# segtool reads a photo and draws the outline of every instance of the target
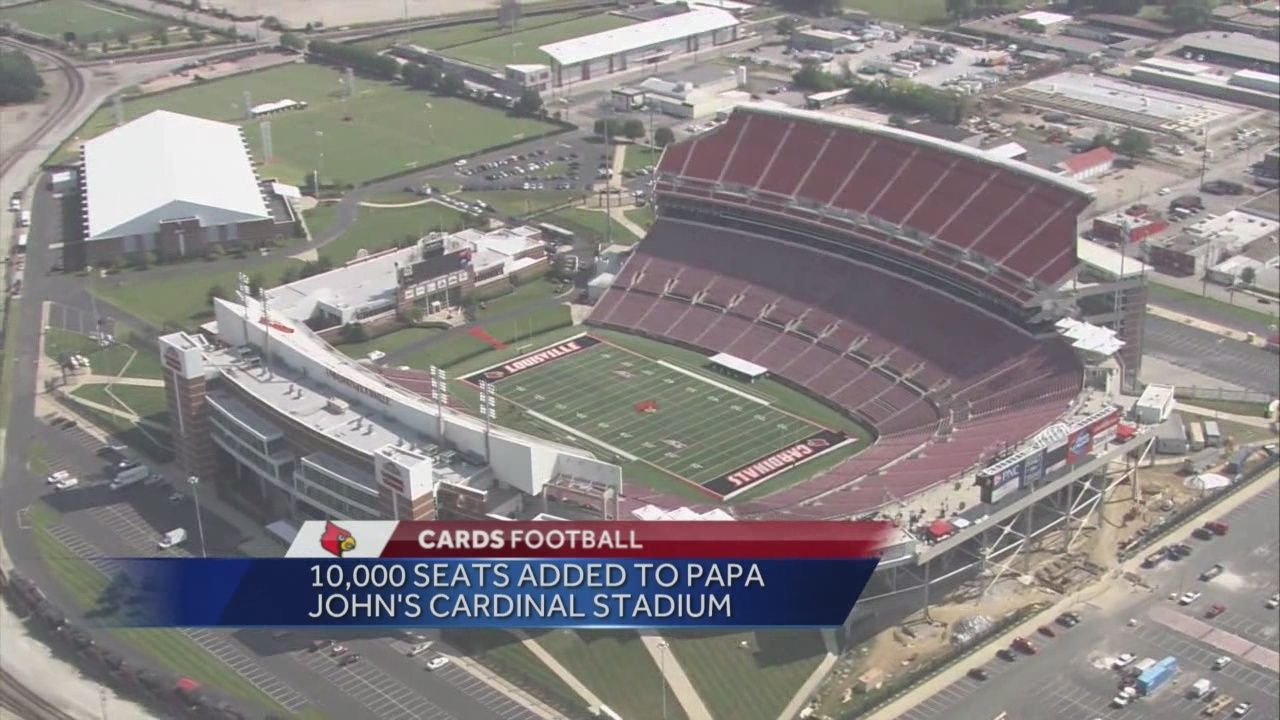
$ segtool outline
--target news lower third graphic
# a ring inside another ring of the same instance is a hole
[[[298,627],[703,628],[834,627],[845,623],[874,568],[891,526],[880,522],[393,522],[317,522],[304,523],[285,558],[126,558],[116,582],[127,586],[126,600],[104,616],[103,623],[135,627]]]

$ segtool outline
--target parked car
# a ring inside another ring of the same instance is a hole
[[[72,477],[70,472],[66,470],[59,470],[48,475],[46,480],[47,484],[56,485],[61,482]]]
[[[1135,661],[1136,657],[1133,653],[1125,652],[1118,656],[1113,662],[1112,667],[1115,669],[1123,668]]]
[[[79,479],[73,476],[62,479],[53,485],[57,491],[63,491],[71,489],[79,485]]]
[[[1058,616],[1055,620],[1058,624],[1064,627],[1069,628],[1079,623],[1080,618],[1078,614],[1073,612],[1064,612]]]
[[[1224,655],[1223,656],[1219,656],[1213,661],[1212,668],[1215,670],[1220,670],[1224,668],[1232,662],[1232,657]]]
[[[1056,637],[1056,634],[1052,627],[1048,625],[1042,625],[1036,630],[1042,635],[1051,638]]]
[[[1213,603],[1205,613],[1205,618],[1214,618],[1222,614],[1226,610],[1225,606],[1219,603]]]
[[[1199,527],[1192,531],[1192,537],[1204,541],[1213,540],[1214,535],[1211,531],[1203,527]]]
[[[310,645],[310,650],[314,652],[321,650],[333,644],[333,640],[329,639],[316,639]]]
[[[1200,580],[1205,581],[1210,581],[1223,573],[1225,569],[1224,564],[1217,563],[1201,573]]]
[[[1249,714],[1252,708],[1252,704],[1249,702],[1242,702],[1237,704],[1232,713],[1233,717],[1244,717]]]
[[[989,677],[989,673],[984,667],[974,667],[967,672],[968,676],[976,680],[983,681],[987,680]]]
[[[336,644],[331,647],[330,652],[332,656],[340,656],[348,652],[348,648],[344,645]]]
[[[1008,648],[1001,648],[996,651],[996,656],[1003,660],[1011,662],[1016,660],[1016,654]]]
[[[1269,598],[1265,604],[1266,609],[1275,609],[1280,607],[1280,593],[1276,593]]]
[[[1197,591],[1188,591],[1178,598],[1179,605],[1189,605],[1195,602],[1201,595],[1201,593]]]
[[[430,671],[438,670],[446,665],[450,662],[449,658],[441,655],[437,655],[429,660],[426,664],[426,669]]]
[[[1015,637],[1011,644],[1011,647],[1025,654],[1036,654],[1038,650],[1034,643],[1024,637]]]
[[[353,664],[357,662],[361,659],[361,655],[353,653],[341,657],[337,664],[341,667],[345,667]]]

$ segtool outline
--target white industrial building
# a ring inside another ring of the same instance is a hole
[[[83,196],[84,245],[86,262],[90,264],[143,252],[175,257],[202,253],[207,245],[254,246],[285,231],[273,217],[258,179],[246,143],[239,126],[166,111],[157,110],[82,144],[81,189]]]
[[[738,21],[731,12],[715,8],[700,7],[684,13],[541,46],[551,62],[552,86],[559,87],[629,70],[652,68],[677,56],[697,53],[738,39]]]

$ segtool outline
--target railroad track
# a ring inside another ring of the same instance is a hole
[[[50,702],[20,683],[8,671],[0,670],[0,708],[7,711],[20,720],[75,720],[74,716],[68,714],[59,709],[57,705]]]
[[[0,160],[0,176],[6,174],[16,162],[40,142],[61,119],[80,102],[85,92],[85,81],[72,63],[64,57],[47,49],[11,38],[0,38],[0,45],[21,50],[29,54],[41,56],[51,61],[68,81],[69,92],[56,106],[48,110],[47,116],[26,139],[9,149],[7,156]]]

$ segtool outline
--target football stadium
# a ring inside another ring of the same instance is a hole
[[[1108,463],[1139,458],[1155,428],[1124,424],[1109,398],[1128,371],[1116,331],[1082,321],[1074,289],[1083,282],[1094,296],[1110,297],[1105,281],[1085,277],[1077,252],[1077,217],[1094,199],[1088,186],[948,141],[807,111],[746,106],[715,128],[667,147],[652,181],[657,220],[590,306],[578,308],[585,323],[546,341],[500,350],[494,360],[447,367],[390,367],[346,357],[329,343],[336,326],[314,307],[348,308],[332,317],[376,317],[357,308],[375,296],[395,315],[462,296],[485,281],[472,268],[476,250],[459,239],[429,237],[394,257],[372,256],[255,298],[243,287],[235,299],[215,299],[216,320],[199,335],[176,333],[160,339],[178,455],[190,473],[231,479],[228,495],[249,502],[263,518],[292,522],[308,518],[505,519],[891,519],[901,530],[857,612],[876,614],[875,600],[917,590],[928,604],[929,585],[1014,552],[1036,535],[1058,528],[1072,542],[1106,490]],[[394,264],[394,272],[371,273],[372,263]]]

